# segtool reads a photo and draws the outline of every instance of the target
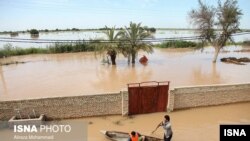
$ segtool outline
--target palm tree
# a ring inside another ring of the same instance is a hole
[[[152,53],[153,51],[152,43],[147,41],[142,41],[148,38],[152,37],[149,31],[148,31],[141,27],[141,23],[138,24],[130,22],[130,27],[125,27],[125,30],[123,30],[123,35],[122,39],[124,42],[120,44],[122,44],[121,49],[120,49],[123,54],[128,57],[128,63],[130,63],[130,59],[132,59],[132,64],[135,64],[135,59],[137,55],[140,50],[146,51],[148,53]]]
[[[102,54],[106,53],[110,58],[111,60],[112,65],[116,65],[116,56],[119,51],[118,45],[119,37],[121,36],[122,32],[120,31],[115,34],[115,27],[109,28],[106,26],[105,25],[106,30],[103,32],[106,36],[108,38],[108,42],[99,43],[96,47],[96,51],[98,51]]]

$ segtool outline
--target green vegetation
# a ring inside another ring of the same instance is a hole
[[[135,59],[137,55],[140,50],[144,51],[148,53],[153,53],[153,46],[151,42],[146,42],[140,41],[146,39],[147,39],[152,37],[150,32],[149,32],[143,28],[142,29],[141,23],[138,24],[131,22],[129,27],[125,27],[125,30],[121,31],[123,32],[121,39],[122,40],[124,40],[124,42],[121,42],[121,51],[123,54],[123,55],[128,57],[128,62],[129,64],[131,59],[132,64],[135,64]]]
[[[10,44],[5,44],[3,48],[1,49],[0,47],[0,58],[6,57],[23,55],[34,54],[43,54],[58,53],[62,53],[79,52],[94,51],[95,47],[92,45],[97,42],[99,42],[94,40],[88,43],[84,42],[69,43],[56,43],[46,48],[33,48],[35,47],[28,48],[24,48],[14,47]]]
[[[104,28],[99,28],[83,29],[75,28],[57,29],[59,28],[48,30],[50,29],[36,29],[39,33],[42,32],[58,32],[73,31],[100,31],[107,30],[105,26]],[[26,33],[31,31],[32,30],[27,30],[25,31],[1,31],[0,34],[10,34],[14,32],[19,33]],[[144,29],[148,30],[152,32],[157,32],[155,31],[159,29],[153,27],[149,27],[145,26],[145,27],[142,28],[146,28]],[[121,27],[119,28],[115,28],[115,30],[121,30],[125,29]],[[110,29],[109,27],[108,29]],[[171,30],[170,28],[169,30]]]
[[[246,40],[248,41],[243,41],[242,44],[244,46],[250,46],[250,40]]]
[[[15,37],[18,36],[19,33],[17,32],[11,32],[10,35],[11,37]]]
[[[33,47],[27,48],[13,47],[12,44],[5,44],[3,48],[0,48],[0,58],[6,57],[23,55],[34,54],[43,54],[62,53],[83,52],[92,51],[96,51],[102,53],[108,53],[108,47],[107,49],[105,48],[108,44],[112,45],[112,43],[99,43],[102,41],[97,40],[93,40],[89,42],[78,41],[80,42],[72,43],[55,43],[51,45],[46,48],[37,48]],[[161,43],[154,45],[153,46],[153,47],[164,48],[199,48],[209,45],[207,44],[203,44],[203,46],[201,42],[184,41],[180,40],[170,41]],[[127,58],[126,50],[125,46],[122,46],[122,43],[118,43],[118,48],[115,48],[118,54],[119,53],[123,53]],[[250,41],[248,40],[246,41],[240,42],[234,43],[236,44],[229,43],[226,45],[235,45],[250,46]]]
[[[174,41],[169,41],[165,42],[155,45],[155,47],[164,48],[199,48],[203,47],[202,43],[200,42],[185,41],[181,40],[172,40]]]
[[[54,29],[48,30],[50,29],[41,29],[37,31],[42,32],[57,32],[74,31],[97,31],[106,30],[105,26],[104,28],[99,28],[85,29],[71,28],[73,29],[66,28],[68,29]],[[165,30],[167,31],[180,30],[184,31],[183,30],[193,31],[197,31],[199,29],[189,28],[159,28],[149,27],[149,28],[145,26],[146,27],[142,27],[145,28],[147,30],[151,31],[153,33],[157,31],[158,30]],[[26,33],[30,31],[31,30],[27,30],[25,31],[0,31],[0,34],[11,34],[13,32],[22,33]],[[242,32],[250,32],[250,29],[241,29]],[[121,27],[119,28],[115,28],[115,30],[121,30],[125,29]],[[215,31],[223,31],[220,29],[215,29]]]
[[[10,44],[5,45],[3,49],[0,49],[0,58],[18,55],[34,54],[43,53],[64,53],[75,52],[94,51],[98,51],[102,53],[102,54],[106,53],[110,58],[112,62],[112,66],[116,64],[115,60],[118,53],[122,53],[126,57],[128,57],[128,62],[134,64],[135,63],[135,59],[139,51],[142,50],[152,54],[153,50],[153,44],[149,42],[144,42],[140,40],[146,39],[151,37],[151,33],[156,31],[152,28],[142,27],[140,23],[138,24],[131,22],[129,27],[126,27],[115,34],[115,27],[111,28],[106,27],[104,32],[108,38],[108,42],[104,41],[97,40],[93,40],[89,42],[80,41],[75,43],[56,43],[45,48],[28,48],[24,49],[22,48],[14,47]],[[35,29],[28,31],[32,34],[30,35],[39,33],[39,31]],[[72,30],[78,31],[78,29],[73,28]],[[58,31],[60,29],[55,29]]]
[[[37,32],[38,30],[39,34],[41,32],[57,32],[72,31],[88,31],[99,30],[97,29],[82,29],[74,28],[70,29],[69,28],[65,29],[54,29],[56,30],[43,29],[39,30],[35,29],[36,30],[35,33],[34,34],[38,33]],[[33,34],[29,32],[33,32],[35,31],[32,31],[33,29],[30,30],[22,31],[4,31],[0,32],[0,34],[4,34],[19,33],[28,33]]]
[[[115,27],[110,28],[106,27],[105,26],[106,30],[105,29],[104,33],[108,39],[109,42],[108,43],[96,44],[95,49],[95,51],[97,51],[104,55],[105,54],[106,54],[110,57],[112,64],[112,65],[116,65],[116,56],[119,51],[120,47],[119,49],[119,40],[120,36],[124,33],[121,31],[120,31],[115,34]],[[109,63],[109,60],[107,60],[108,62],[106,63]]]
[[[74,43],[56,43],[48,47],[47,49],[49,53],[64,53],[81,52],[94,51],[95,49],[94,44],[98,42],[97,40],[94,40],[90,42],[89,43],[81,41]]]
[[[26,48],[26,49],[24,48],[14,47],[10,44],[5,44],[3,48],[1,49],[0,50],[0,58],[12,56],[25,55],[29,54],[33,54],[48,53],[46,48]]]
[[[150,28],[146,26],[141,26],[141,23],[137,24],[137,23],[130,22],[129,27],[122,28],[108,27],[100,28],[101,32],[105,33],[107,40],[98,40],[82,41],[67,43],[55,43],[50,45],[45,48],[33,48],[35,47],[27,48],[14,47],[10,44],[6,44],[3,48],[0,48],[0,58],[12,56],[24,55],[31,54],[40,54],[61,53],[84,52],[89,51],[93,51],[98,52],[104,56],[108,55],[108,61],[110,57],[112,65],[116,65],[116,57],[119,52],[128,58],[128,63],[134,64],[137,55],[140,50],[144,51],[148,53],[153,53],[153,47],[166,48],[200,48],[206,46],[210,43],[210,44],[215,43],[216,47],[220,47],[222,45],[227,45],[232,43],[227,42],[223,43],[217,41],[227,41],[229,37],[225,37],[223,39],[218,39],[213,35],[217,29],[209,29],[213,27],[203,29],[202,36],[210,40],[198,42],[181,40],[175,40],[167,41],[154,45],[149,41],[151,40],[143,41],[143,40],[152,38],[152,33],[156,32],[156,28]],[[38,30],[34,29],[26,31],[33,35],[37,35],[41,32],[46,32],[69,31],[79,31],[81,29],[73,28],[71,29],[59,30],[61,29],[51,30],[46,29],[44,30]],[[194,11],[190,14],[191,18],[206,18],[206,15],[200,15],[199,11]],[[243,41],[245,42],[234,43],[234,44],[250,46],[250,41]],[[209,10],[205,8],[205,14],[211,14]],[[233,28],[230,34],[236,32],[237,29]],[[204,6],[203,3],[200,3],[201,6]],[[228,32],[223,30],[223,34],[224,33]]]
[[[240,19],[242,14],[241,9],[239,9],[238,5],[236,0],[225,0],[223,4],[220,0],[218,0],[218,6],[214,7],[204,3],[200,0],[199,1],[199,7],[196,9],[192,9],[189,14],[189,16],[191,20],[193,25],[195,25],[199,30],[201,38],[202,36],[203,38],[203,42],[205,41],[212,45],[215,49],[215,55],[214,53],[213,63],[216,63],[217,58],[220,51],[227,43],[229,41],[234,42],[232,37],[231,35],[240,31],[239,27],[240,23]],[[220,36],[216,35],[216,29],[221,29],[221,34]]]
[[[80,29],[74,28],[70,29],[73,31],[80,31]]]
[[[104,28],[94,29],[85,29],[88,30],[108,30],[113,29],[105,26]],[[118,28],[113,27],[115,31],[116,30],[123,30],[123,28],[122,27]]]
[[[156,32],[156,28],[152,27],[150,27],[144,26],[143,29],[149,32],[154,33]]]
[[[132,64],[135,64],[135,59],[137,55],[140,50],[145,51],[149,53],[153,53],[153,46],[150,42],[146,42],[140,41],[151,37],[151,33],[156,31],[156,29],[152,28],[143,27],[142,28],[141,23],[137,24],[131,22],[129,27],[125,27],[125,29],[121,29],[120,31],[115,34],[116,27],[115,29],[115,27],[109,28],[110,27],[105,27],[104,32],[105,33],[107,37],[109,42],[104,42],[101,44],[95,45],[97,46],[96,50],[102,53],[106,53],[110,58],[112,62],[112,65],[116,65],[116,64],[115,60],[118,53],[122,53],[124,56],[128,58],[128,63],[132,62]]]
[[[29,31],[31,35],[35,35],[39,34],[39,31],[35,29],[32,29]]]

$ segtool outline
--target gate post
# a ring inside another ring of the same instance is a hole
[[[122,110],[121,108],[122,112],[122,116],[128,115],[128,110],[129,102],[128,95],[128,91],[124,90],[122,90],[120,91],[122,98]]]
[[[174,101],[175,95],[174,90],[169,90],[169,99],[168,97],[169,101],[168,104],[166,110],[167,108],[167,112],[170,112],[174,110]]]

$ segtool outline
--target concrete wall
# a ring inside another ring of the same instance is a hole
[[[9,120],[12,116],[17,115],[18,109],[23,116],[33,115],[33,108],[37,114],[45,114],[49,118],[55,119],[64,118],[74,118],[88,116],[110,115],[115,114],[122,114],[122,93],[110,93],[112,94],[89,95],[78,96],[62,97],[45,98],[37,99],[24,100],[8,101],[0,101],[0,120]]]
[[[45,114],[48,118],[52,119],[69,118],[76,118],[90,116],[110,115],[117,114],[122,115],[126,115],[128,112],[129,101],[128,96],[128,90],[124,90],[118,93],[114,93],[95,95],[70,96],[66,97],[56,97],[36,99],[22,100],[4,101],[0,101],[0,120],[9,120],[13,116],[18,115],[17,113],[18,109],[23,116],[33,115],[33,108],[38,116],[40,114]],[[188,87],[176,88],[170,91],[169,101],[167,107],[168,111],[172,111],[176,109],[190,108],[194,107],[216,105],[229,103],[242,102],[250,101],[250,83],[245,84],[227,85],[198,86],[196,87]]]
[[[248,84],[244,84],[224,85],[217,85],[203,86],[191,87],[173,88],[175,89],[170,91],[170,96],[168,108],[170,110],[180,109],[187,108],[202,106],[218,105],[223,104],[239,102],[243,102],[250,101],[250,83],[246,83]]]

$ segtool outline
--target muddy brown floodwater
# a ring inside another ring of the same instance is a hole
[[[143,134],[157,137],[162,138],[163,134],[163,129],[159,128],[154,134],[151,133],[156,127],[159,122],[162,121],[165,114],[169,114],[171,119],[172,128],[174,133],[173,136],[172,141],[219,141],[219,124],[250,124],[250,102],[246,102],[244,103],[237,103],[224,105],[205,107],[195,108],[183,110],[176,110],[172,112],[168,113],[164,112],[154,113],[148,114],[134,115],[130,117],[117,115],[109,116],[95,117],[91,117],[76,119],[69,119],[64,121],[68,122],[84,123],[88,123],[87,128],[87,137],[88,141],[109,141],[104,135],[100,133],[100,130],[110,130],[128,132],[135,130]],[[1,139],[6,140],[11,136],[7,136],[12,134],[14,130],[0,130]],[[71,136],[73,141],[75,137],[74,134],[70,134],[66,136]],[[86,132],[82,128],[77,131],[80,132]]]
[[[163,116],[166,114],[170,115],[172,127],[174,132],[172,141],[219,141],[219,124],[250,124],[250,102],[247,103],[241,103],[224,105],[207,107],[195,108],[184,110],[180,110],[167,113],[162,112],[158,113],[147,114],[137,115],[130,117],[115,116],[97,117],[78,119],[77,120],[92,123],[88,125],[88,141],[109,141],[98,131],[103,130],[113,130],[127,132],[134,130],[138,131],[142,134],[149,135],[157,137],[162,138],[163,134],[163,129],[159,128],[153,135],[151,133],[159,122],[163,120]]]
[[[147,81],[171,81],[170,86],[172,88],[178,86],[203,85],[214,84],[222,84],[243,83],[250,82],[249,71],[250,73],[250,64],[244,65],[227,64],[219,61],[220,57],[227,57],[231,56],[236,57],[250,57],[250,52],[240,52],[236,50],[242,50],[242,47],[235,47],[231,46],[226,48],[219,55],[218,61],[215,65],[211,62],[214,54],[212,48],[206,48],[203,52],[189,49],[156,49],[153,54],[148,54],[141,52],[138,55],[138,59],[145,54],[149,60],[148,65],[141,65],[137,58],[135,66],[129,65],[127,63],[127,59],[120,55],[117,58],[117,65],[115,66],[104,64],[101,63],[102,57],[98,56],[96,58],[93,52],[59,54],[33,55],[20,56],[0,59],[1,63],[18,61],[23,63],[0,66],[0,100],[35,98],[55,96],[67,96],[83,94],[89,95],[90,94],[110,92],[118,92],[122,89],[127,87],[127,83],[131,83]]]
[[[22,56],[0,59],[1,63],[18,61],[27,63],[14,64],[5,66],[0,66],[0,100],[21,99],[55,96],[60,96],[84,94],[89,94],[120,91],[122,88],[126,88],[127,83],[147,81],[164,81],[168,80],[171,81],[170,87],[196,85],[241,83],[250,82],[249,71],[250,73],[250,64],[242,65],[226,64],[219,61],[215,64],[212,63],[213,51],[211,48],[207,48],[203,52],[186,49],[156,49],[154,54],[147,55],[149,61],[147,65],[136,63],[134,67],[127,64],[127,60],[120,55],[117,59],[117,66],[113,66],[101,63],[101,57],[95,57],[93,53],[78,53]],[[162,112],[158,113],[135,115],[131,117],[123,117],[119,115],[76,119],[77,121],[88,122],[88,141],[109,141],[98,131],[103,130],[114,130],[128,132],[135,130],[143,134],[162,138],[163,130],[159,128],[153,135],[151,133],[162,119],[165,114],[170,114],[172,126],[174,134],[172,141],[219,141],[219,125],[232,123],[243,124],[250,124],[250,102],[240,103],[180,110],[169,113]],[[229,47],[221,53],[219,58],[232,56],[235,57],[250,57],[250,52],[242,52],[234,51],[242,48]],[[138,58],[145,54],[140,52]]]

